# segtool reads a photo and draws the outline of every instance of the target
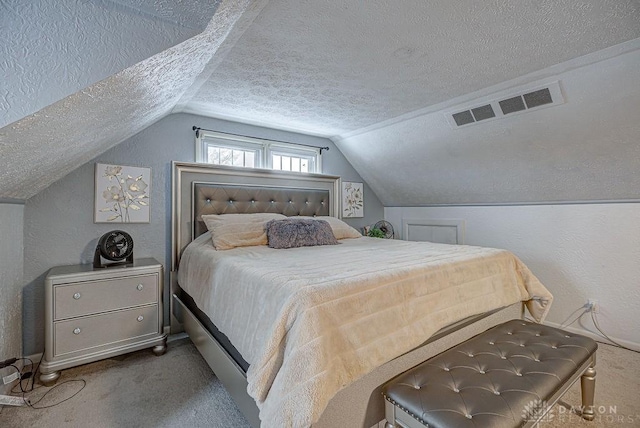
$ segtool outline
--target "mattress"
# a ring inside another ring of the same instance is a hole
[[[208,234],[204,234],[189,245],[182,256],[179,273],[179,284],[230,340],[250,366],[247,373],[248,391],[258,405],[263,426],[307,426],[316,421],[333,395],[357,379],[388,361],[413,349],[441,328],[463,318],[524,301],[534,317],[540,321],[547,313],[553,297],[517,257],[507,251],[477,247],[363,238],[341,240],[339,245],[276,250],[264,246],[215,251]]]

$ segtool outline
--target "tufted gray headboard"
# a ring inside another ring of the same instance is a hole
[[[230,185],[203,183],[193,183],[193,222],[194,226],[193,237],[199,236],[208,230],[200,216],[210,214],[253,213],[278,213],[290,216],[329,216],[329,191],[320,189],[304,189],[260,186]]]
[[[207,230],[201,219],[202,214],[246,213],[271,212],[290,216],[301,215],[328,215],[339,217],[340,211],[338,200],[341,177],[316,174],[304,174],[282,171],[219,166],[174,161],[172,165],[172,272],[177,270],[182,252],[193,239]]]

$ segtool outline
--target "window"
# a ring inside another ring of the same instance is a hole
[[[316,172],[320,170],[315,166],[318,161],[318,150],[312,149],[307,149],[293,148],[289,146],[282,146],[275,144],[271,144],[269,148],[269,159],[268,168],[279,170],[301,172]]]
[[[321,173],[321,158],[319,148],[312,148],[302,147],[298,145],[220,133],[211,132],[200,130],[196,138],[196,161],[221,165],[236,166],[254,168],[264,168],[305,173]]]

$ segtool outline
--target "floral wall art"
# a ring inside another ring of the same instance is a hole
[[[364,217],[363,187],[363,183],[349,182],[342,182],[342,216],[351,218],[356,217]]]
[[[149,203],[151,179],[151,168],[102,164],[97,162],[95,180],[95,209],[94,222],[99,223],[149,223],[150,219]]]

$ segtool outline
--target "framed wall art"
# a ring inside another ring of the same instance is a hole
[[[95,200],[94,223],[150,223],[151,168],[104,164],[96,163],[95,174]]]
[[[342,182],[342,217],[349,218],[364,217],[363,183],[351,182]]]

